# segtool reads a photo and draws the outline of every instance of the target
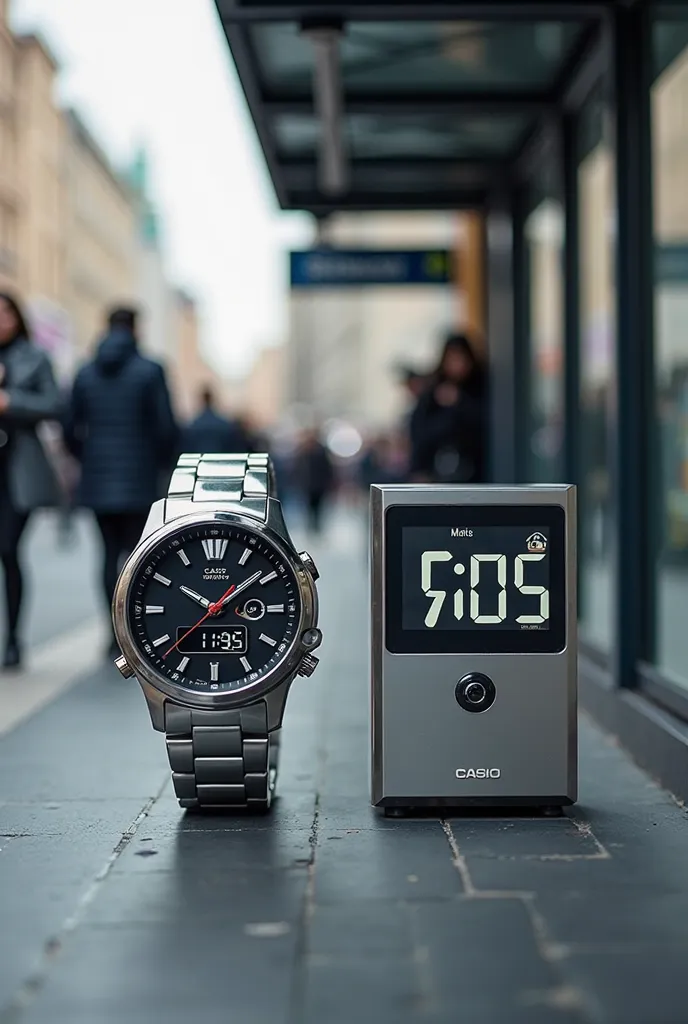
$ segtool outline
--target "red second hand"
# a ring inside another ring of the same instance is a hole
[[[176,643],[165,652],[162,657],[165,658],[176,649],[181,642],[185,639],[208,618],[212,615],[221,610],[223,603],[231,594],[235,589],[236,585],[232,585],[228,589],[220,598],[218,601],[210,604],[206,613],[200,620],[178,639]]]

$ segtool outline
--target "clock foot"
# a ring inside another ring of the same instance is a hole
[[[561,805],[546,805],[541,808],[542,815],[546,817],[557,817],[562,816],[563,810]]]
[[[402,807],[388,807],[384,809],[384,816],[391,818],[402,818],[406,816],[406,809]]]

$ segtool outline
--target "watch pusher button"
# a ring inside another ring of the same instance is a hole
[[[307,628],[302,634],[301,639],[302,646],[308,650],[312,650],[318,647],[322,642],[322,631],[316,627]]]
[[[123,677],[126,678],[133,676],[133,669],[129,665],[124,655],[121,655],[116,658],[114,663],[117,668]]]
[[[306,654],[301,661],[297,673],[302,676],[307,677],[311,676],[319,663],[319,659],[311,654]]]
[[[319,577],[319,572],[311,555],[306,551],[299,552],[299,557],[303,565],[309,572],[313,580],[316,582]]]

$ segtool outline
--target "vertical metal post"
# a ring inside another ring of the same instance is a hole
[[[565,218],[564,277],[565,286],[564,297],[564,342],[565,391],[564,400],[564,461],[567,480],[580,484],[580,456],[578,440],[578,426],[580,383],[580,348],[579,339],[580,323],[579,300],[579,227],[578,168],[575,117],[566,113],[562,120],[562,139]]]
[[[647,652],[654,604],[651,586],[653,579],[647,554],[647,521],[650,454],[650,424],[653,418],[652,327],[652,231],[649,93],[649,56],[650,36],[647,9],[639,6],[613,8],[613,51],[615,95],[617,222],[617,293],[616,414],[613,430],[615,517],[617,522],[615,596],[616,639],[612,659],[613,677],[618,686],[633,685],[637,660]]]
[[[527,210],[526,186],[519,188],[515,198],[513,224],[514,362],[514,398],[516,462],[515,466],[516,480],[520,482],[530,482],[530,458],[531,394],[532,390],[531,371],[532,364],[531,353],[530,321],[531,317],[530,301],[531,269],[529,255],[526,248],[525,225]]]
[[[498,483],[510,483],[516,480],[514,309],[513,294],[513,197],[508,193],[494,197],[487,218],[488,300],[489,349],[490,452],[489,465],[490,481]]]

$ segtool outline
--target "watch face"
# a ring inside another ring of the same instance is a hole
[[[171,683],[195,693],[228,692],[256,684],[287,657],[296,639],[302,611],[299,589],[294,571],[277,548],[268,539],[243,527],[215,521],[188,526],[168,535],[140,561],[130,583],[127,616],[134,643],[144,661]]]

